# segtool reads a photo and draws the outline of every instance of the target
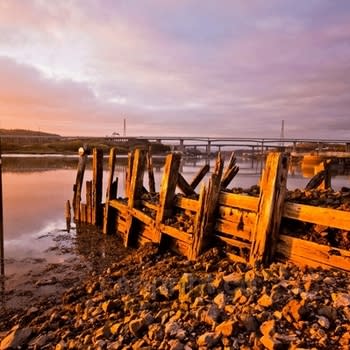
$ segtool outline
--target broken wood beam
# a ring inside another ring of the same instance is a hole
[[[288,170],[288,158],[285,154],[275,152],[269,154],[266,161],[266,165],[262,177],[260,187],[261,187],[255,227],[252,233],[252,246],[249,259],[250,264],[254,266],[262,264],[266,265],[272,261],[276,249],[280,224],[282,216],[285,196],[286,192],[286,186]]]
[[[196,194],[196,193],[193,188],[189,185],[185,178],[183,177],[181,173],[179,173],[178,176],[177,181],[177,185],[182,192],[187,196],[190,196]]]
[[[75,183],[73,187],[73,198],[72,203],[74,215],[74,219],[75,221],[79,221],[80,217],[80,209],[81,195],[84,176],[85,169],[87,160],[87,156],[88,155],[84,154],[79,156],[79,159],[77,172],[76,179]]]
[[[150,193],[154,193],[156,192],[155,185],[154,171],[153,166],[153,162],[151,150],[151,146],[149,146],[147,154],[147,163],[148,175],[149,187],[149,191]]]
[[[112,209],[110,206],[109,201],[116,198],[116,192],[116,188],[112,188],[115,167],[116,157],[116,148],[111,148],[109,156],[109,161],[108,165],[109,175],[108,179],[106,192],[105,209],[103,225],[103,230],[102,230],[104,234],[110,233],[112,227],[111,222]],[[113,190],[115,193],[112,193],[112,189]]]
[[[102,149],[98,149],[94,148],[93,151],[93,169],[92,192],[92,224],[98,226],[102,224],[102,217],[103,213],[102,208],[102,196],[103,174],[103,153]]]
[[[198,185],[209,171],[210,170],[210,166],[207,164],[203,166],[195,176],[192,181],[191,180],[190,186],[194,191]]]

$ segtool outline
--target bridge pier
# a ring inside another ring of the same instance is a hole
[[[180,144],[179,149],[182,153],[183,152],[185,151],[184,140],[185,139],[180,139]]]
[[[210,158],[211,150],[211,142],[212,141],[208,140],[208,143],[206,147],[207,156],[208,160]]]

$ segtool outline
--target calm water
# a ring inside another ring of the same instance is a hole
[[[65,230],[64,208],[66,200],[72,198],[72,190],[76,175],[77,157],[65,157],[61,156],[47,157],[32,157],[24,156],[8,157],[4,156],[3,161],[3,187],[4,209],[5,255],[6,262],[12,259],[37,258],[44,258],[48,261],[56,261],[63,259],[47,250],[56,234]],[[260,176],[261,164],[247,160],[239,160],[240,171],[229,187],[241,187],[246,188],[258,183]],[[182,173],[186,179],[190,180],[205,163],[205,160],[183,161]],[[305,187],[308,181],[301,173],[297,167],[288,178],[288,189]],[[117,160],[116,175],[119,179],[118,195],[123,197],[126,158]],[[350,185],[349,176],[337,176],[332,180],[332,184],[335,189]],[[162,169],[162,161],[155,159],[155,174],[157,187],[159,185]],[[85,174],[85,180],[93,178],[89,166]],[[147,175],[144,182],[147,188]],[[106,171],[103,178],[107,178]]]

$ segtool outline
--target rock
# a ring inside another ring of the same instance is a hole
[[[181,328],[179,324],[177,322],[173,321],[170,321],[166,324],[165,329],[165,333],[167,336],[174,337],[176,336],[178,332]]]
[[[177,339],[173,339],[169,341],[169,350],[184,350],[184,344],[183,344]]]
[[[242,325],[243,325],[248,332],[255,332],[258,330],[259,326],[259,325],[255,317],[251,315],[247,314],[242,314],[240,317]]]
[[[275,320],[267,320],[269,321],[265,321],[260,327],[260,330],[263,335],[269,336],[274,334],[275,332]]]
[[[102,308],[105,313],[110,313],[117,310],[120,306],[120,304],[115,301],[111,300],[108,300],[102,304]]]
[[[271,306],[272,306],[273,302],[271,297],[265,293],[265,294],[262,295],[258,300],[258,304],[263,307],[267,308]]]
[[[210,325],[216,325],[220,317],[221,312],[219,308],[218,308],[216,304],[211,304],[213,305],[210,305],[207,311],[203,315],[203,321]]]
[[[223,292],[219,293],[213,300],[216,305],[217,305],[219,309],[223,310],[225,308],[226,302],[226,298],[224,293]]]
[[[300,302],[292,298],[282,310],[282,313],[285,318],[290,322],[297,321],[301,320],[307,313],[307,311],[304,305]]]
[[[229,320],[221,323],[215,328],[215,332],[216,332],[226,337],[230,337],[233,333],[236,326],[237,326],[237,322],[235,321]]]
[[[341,307],[345,307],[350,306],[350,294],[342,293],[332,293],[332,298],[334,307],[338,308]]]
[[[318,324],[322,327],[328,329],[330,326],[330,321],[324,316],[317,316],[318,320]]]
[[[219,336],[213,332],[206,332],[198,337],[197,341],[197,345],[205,347],[210,348],[216,345],[219,339]]]
[[[18,328],[18,326],[16,326],[11,333],[6,336],[1,342],[0,345],[0,350],[2,350],[14,348],[24,348],[28,342],[28,341],[31,336],[33,331],[32,328]]]
[[[264,345],[265,348],[269,350],[273,350],[277,349],[281,346],[281,342],[274,338],[268,335],[264,335],[260,338],[260,342]]]
[[[143,330],[145,326],[145,322],[143,318],[138,318],[138,319],[130,321],[129,324],[129,329],[132,334],[136,337],[140,337],[141,333]]]
[[[327,317],[330,320],[335,321],[337,318],[337,313],[336,309],[331,306],[325,305],[323,305],[319,307],[317,311],[318,315]]]

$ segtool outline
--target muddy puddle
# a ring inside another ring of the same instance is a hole
[[[92,276],[100,273],[105,266],[125,256],[128,252],[122,245],[121,241],[116,236],[106,236],[93,227],[86,225],[75,227],[68,232],[64,230],[57,230],[38,235],[33,242],[43,249],[35,249],[35,256],[30,254],[24,257],[20,255],[15,258],[5,258],[5,278],[1,277],[0,310],[1,316],[11,315],[12,313],[21,309],[26,309],[39,303],[47,302],[52,303],[60,299],[61,294],[66,290],[73,287]]]

